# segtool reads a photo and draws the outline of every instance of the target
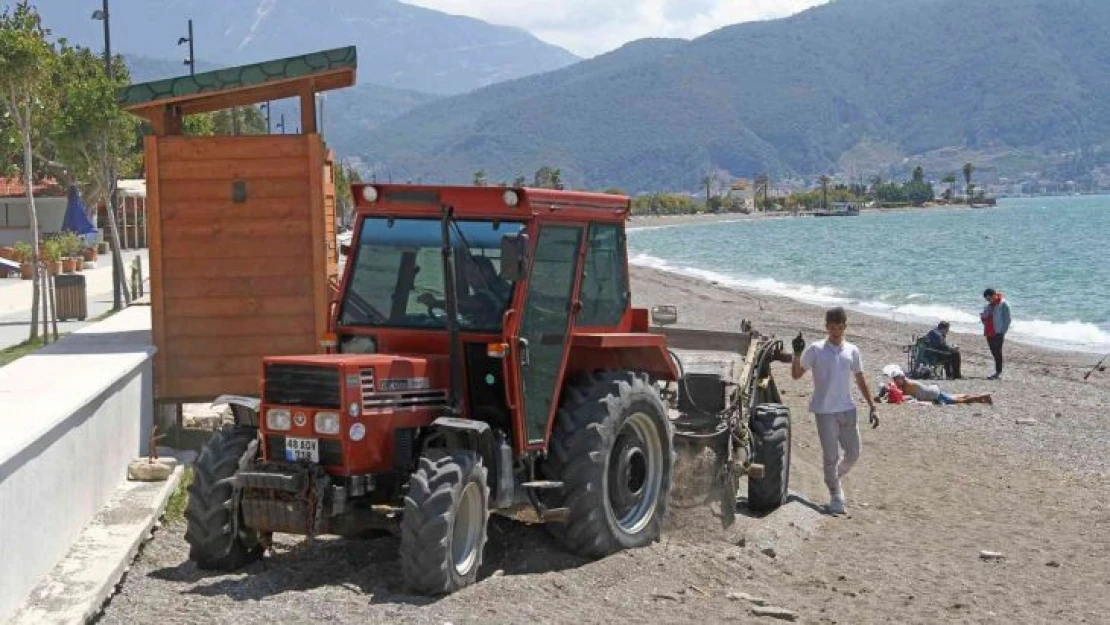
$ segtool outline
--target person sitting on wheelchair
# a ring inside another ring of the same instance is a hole
[[[945,367],[946,376],[950,379],[961,379],[961,356],[958,347],[948,344],[946,339],[950,326],[949,322],[941,320],[939,324],[926,335],[925,340],[926,346],[935,353],[937,361]]]

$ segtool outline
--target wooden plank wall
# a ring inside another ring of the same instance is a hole
[[[162,401],[210,400],[221,393],[258,394],[260,362],[262,356],[317,352],[327,305],[323,292],[328,279],[325,255],[322,172],[324,164],[321,141],[317,135],[264,136],[147,138],[148,190],[153,327],[156,346],[156,397]],[[233,201],[232,190],[235,181],[246,182],[247,199],[240,203]]]

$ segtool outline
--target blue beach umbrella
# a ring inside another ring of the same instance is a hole
[[[61,228],[62,232],[69,231],[85,238],[91,242],[91,237],[87,235],[94,234],[97,230],[95,226],[88,218],[85,205],[81,197],[76,185],[70,185],[66,211]]]

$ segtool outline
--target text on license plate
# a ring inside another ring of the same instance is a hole
[[[301,461],[319,462],[319,450],[318,439],[314,439],[287,437],[285,440],[285,459],[290,462]]]

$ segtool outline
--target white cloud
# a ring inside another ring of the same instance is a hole
[[[522,27],[544,40],[566,48],[582,56],[589,57],[614,49],[631,40],[649,37],[670,37],[693,38],[727,25],[747,21],[785,17],[828,0],[401,0],[407,3],[459,15],[466,15],[493,23]]]

